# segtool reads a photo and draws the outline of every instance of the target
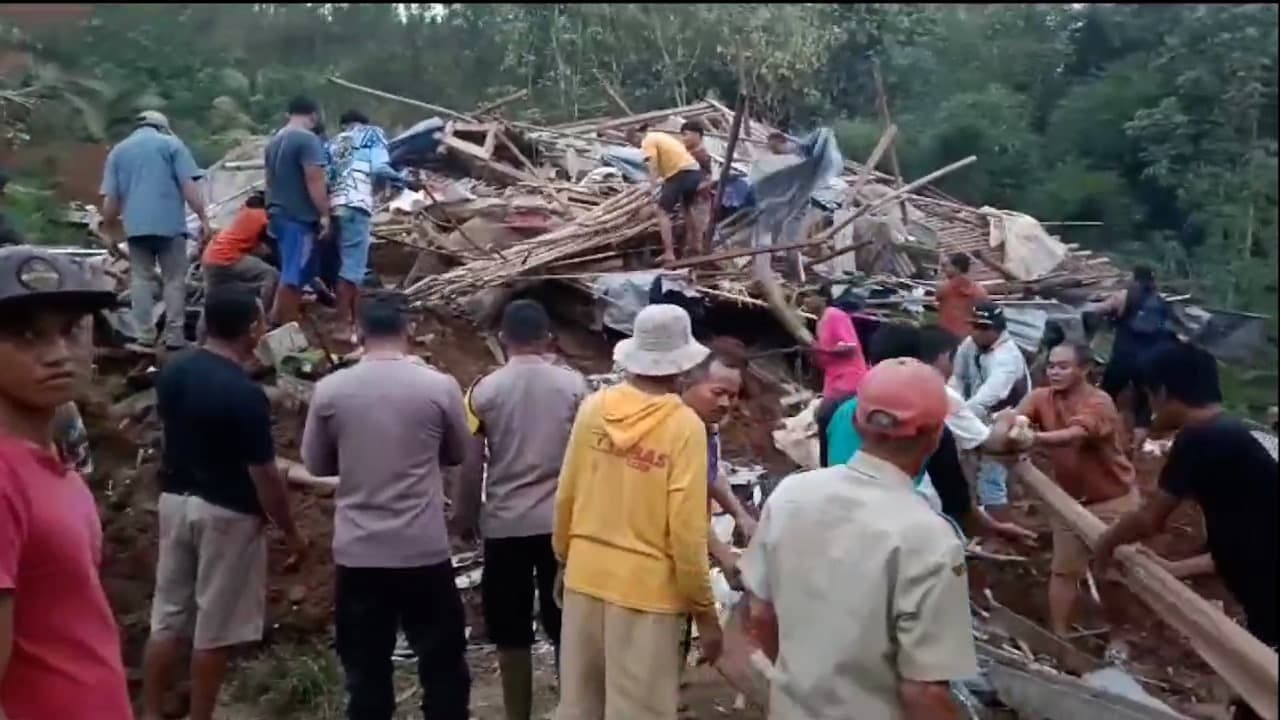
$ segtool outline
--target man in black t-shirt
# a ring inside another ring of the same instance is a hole
[[[267,561],[264,517],[281,529],[294,553],[304,545],[292,519],[283,480],[276,466],[268,398],[243,369],[263,328],[262,307],[253,292],[237,287],[213,288],[207,296],[204,312],[207,338],[203,346],[177,356],[163,368],[157,380],[158,411],[163,424],[164,446],[159,513],[159,548],[150,632],[144,660],[143,720],[161,718],[161,705],[184,645],[191,645],[191,720],[211,720],[230,651],[235,645],[261,640],[264,625]]]
[[[1277,523],[1277,462],[1244,423],[1223,414],[1216,361],[1207,351],[1179,342],[1157,354],[1145,369],[1144,377],[1155,414],[1153,428],[1178,430],[1159,480],[1159,490],[1138,510],[1124,517],[1100,537],[1095,551],[1101,564],[1107,562],[1117,546],[1158,534],[1179,504],[1188,499],[1196,501],[1204,512],[1209,553],[1218,574],[1245,612],[1247,629],[1266,645],[1276,648],[1277,552],[1274,534]],[[1245,708],[1237,717],[1252,717]]]

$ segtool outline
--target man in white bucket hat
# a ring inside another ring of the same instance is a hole
[[[703,658],[713,662],[720,653],[721,635],[709,582],[707,547],[707,444],[703,422],[676,394],[678,377],[704,361],[710,351],[693,340],[689,315],[679,306],[658,304],[646,307],[635,317],[634,336],[615,346],[614,359],[627,375],[625,381],[597,392],[584,401],[574,424],[559,479],[553,540],[554,553],[565,567],[561,651],[561,698],[557,720],[594,720],[605,717],[633,720],[672,720],[678,711],[679,664],[685,614],[692,614],[698,627]]]

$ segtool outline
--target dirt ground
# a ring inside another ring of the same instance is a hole
[[[153,412],[129,419],[111,413],[108,408],[130,394],[123,378],[130,368],[115,361],[101,360],[98,380],[83,407],[97,466],[91,482],[100,501],[105,530],[104,584],[122,629],[126,663],[135,684],[146,634],[156,555],[156,473],[159,428]],[[340,707],[341,683],[329,645],[332,619],[332,567],[330,551],[333,503],[323,490],[295,488],[292,498],[300,527],[311,541],[309,556],[296,569],[284,570],[284,547],[277,536],[271,544],[268,629],[264,645],[269,648],[318,647],[305,662],[327,668],[315,706],[300,717],[324,720],[328,708]],[[1110,633],[1080,638],[1078,646],[1100,658],[1108,645],[1123,641],[1134,669],[1156,695],[1207,698],[1215,692],[1214,676],[1181,639],[1120,585],[1103,582],[1100,587],[1104,608],[1087,607],[1080,623],[1083,628],[1110,627]],[[981,589],[988,587],[999,602],[1036,622],[1046,623],[1046,593],[1050,548],[1047,523],[1035,507],[1023,505],[1021,519],[1041,533],[1038,547],[1013,549],[1029,562],[1015,563],[975,560],[971,565],[977,604],[986,603]],[[773,447],[770,432],[780,417],[778,399],[784,390],[752,376],[740,406],[722,430],[725,458],[758,462],[777,478],[790,469],[790,463]],[[417,351],[435,365],[456,376],[463,387],[498,364],[479,330],[456,318],[426,314],[419,320]],[[501,718],[500,690],[494,657],[486,644],[476,591],[465,592],[472,632],[470,657],[474,680],[474,717],[485,720]],[[691,670],[685,694],[692,718],[759,718],[758,714],[735,708],[735,692],[710,668]],[[557,339],[565,360],[585,373],[607,372],[611,365],[608,338],[557,317]],[[1197,509],[1181,510],[1170,530],[1150,543],[1154,549],[1174,560],[1201,553],[1205,537]],[[278,410],[275,432],[281,456],[296,459],[303,418],[300,411]],[[539,712],[550,712],[553,699],[553,664],[546,651],[538,659]],[[1215,577],[1193,581],[1196,590],[1238,612]],[[260,708],[232,702],[226,713],[231,720],[265,717]],[[406,667],[400,672],[405,701],[401,703],[402,717],[411,717],[413,676]],[[1139,460],[1142,481],[1149,487],[1159,467],[1156,463]],[[317,311],[323,327],[326,313]]]

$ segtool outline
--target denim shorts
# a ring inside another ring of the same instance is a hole
[[[280,258],[280,282],[285,285],[299,289],[307,285],[314,276],[314,246],[318,227],[314,223],[297,221],[273,214],[270,218],[270,231],[277,241]]]
[[[371,215],[360,210],[344,206],[336,209],[338,238],[341,258],[340,278],[356,285],[361,284],[367,271],[368,258],[371,239]]]

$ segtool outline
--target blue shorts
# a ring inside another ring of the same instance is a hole
[[[341,258],[339,278],[355,285],[360,285],[366,275],[371,237],[371,216],[360,210],[344,206],[336,209],[338,238]]]
[[[317,226],[313,223],[301,222],[274,215],[269,220],[271,234],[276,238],[280,259],[280,283],[298,289],[305,287],[314,276],[314,255],[313,251],[317,233]]]

